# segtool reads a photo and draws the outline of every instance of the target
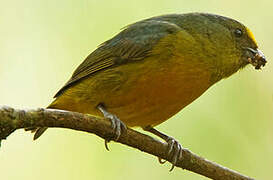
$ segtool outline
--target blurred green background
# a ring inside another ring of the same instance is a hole
[[[101,43],[118,33],[121,28],[136,21],[152,16],[170,13],[207,12],[219,14],[234,18],[246,24],[252,31],[269,62],[262,71],[256,71],[250,66],[228,79],[218,83],[211,88],[201,97],[170,120],[160,125],[158,129],[178,139],[183,146],[202,156],[247,175],[260,179],[272,179],[273,173],[273,70],[272,60],[273,32],[272,14],[273,1],[263,0],[231,0],[227,1],[211,0],[197,0],[193,1],[179,0],[144,0],[132,1],[118,0],[112,1],[100,0],[39,0],[12,0],[8,1],[0,0],[0,105],[7,105],[19,108],[30,108],[45,107],[52,101],[52,97],[70,77],[73,71],[84,59],[91,52]],[[170,164],[160,165],[155,157],[143,153],[137,150],[118,144],[110,143],[110,153],[105,150],[102,139],[90,134],[63,129],[50,129],[36,142],[32,142],[32,135],[21,130],[14,132],[2,145],[0,152],[0,178],[4,180],[47,180],[51,179],[66,180],[109,179],[113,180],[128,179],[134,180],[145,179],[175,179],[200,180],[205,178],[193,173],[176,168],[173,172],[169,173]]]

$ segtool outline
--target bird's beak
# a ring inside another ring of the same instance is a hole
[[[258,70],[259,68],[260,70],[262,65],[264,67],[267,62],[265,57],[263,53],[258,49],[246,48],[246,50],[247,50],[251,53],[251,57],[248,57],[247,59],[250,64],[252,64],[255,68],[256,69]]]

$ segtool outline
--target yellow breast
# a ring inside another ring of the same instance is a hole
[[[184,60],[177,56],[173,56],[172,58],[164,61],[157,59],[146,59],[145,61],[125,64],[117,67],[108,69],[83,80],[67,90],[52,103],[48,108],[56,108],[102,116],[102,115],[95,107],[100,103],[104,103],[108,111],[115,114],[125,123],[129,126],[137,126],[144,127],[148,125],[154,126],[163,122],[178,112],[202,94],[210,85],[210,73],[199,65],[190,63],[189,60]]]

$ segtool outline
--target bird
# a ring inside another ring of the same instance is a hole
[[[185,14],[169,14],[148,18],[129,25],[122,29],[120,33],[100,45],[79,65],[70,78],[54,97],[56,99],[46,108],[66,110],[108,118],[111,122],[114,132],[114,136],[106,140],[106,144],[111,140],[117,140],[126,131],[127,127],[140,127],[144,130],[152,133],[165,140],[168,145],[167,155],[171,158],[172,170],[178,159],[182,157],[182,146],[176,139],[161,132],[154,127],[158,125],[172,117],[203,94],[206,90],[219,81],[228,77],[250,64],[258,70],[266,64],[266,58],[258,46],[253,34],[245,25],[231,18],[209,13],[187,13]],[[35,132],[34,140],[41,136],[47,127],[31,128]]]

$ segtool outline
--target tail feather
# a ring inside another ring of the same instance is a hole
[[[34,140],[35,140],[39,138],[47,129],[49,127],[37,127],[39,128],[33,127],[28,127],[30,128],[25,128],[25,131],[31,131],[29,132],[34,133],[33,141]]]
[[[27,131],[32,131],[30,132],[35,134],[34,135],[33,140],[35,140],[39,138],[48,128],[49,127],[40,127],[36,128],[35,126],[35,128],[31,127],[27,128],[24,129]],[[54,101],[46,108],[54,109],[54,105],[56,101]]]
[[[33,133],[38,129],[35,127],[36,128],[30,127],[26,128],[24,128],[26,132],[27,131],[31,131],[31,133]]]
[[[34,140],[38,139],[48,128],[49,127],[39,127],[41,128],[37,128],[35,131],[35,133],[33,139]]]

